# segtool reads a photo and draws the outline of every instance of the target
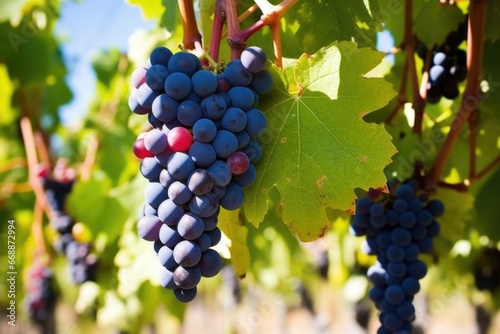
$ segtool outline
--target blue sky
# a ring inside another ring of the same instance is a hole
[[[145,20],[139,7],[130,5],[123,0],[87,0],[83,1],[66,1],[61,4],[61,15],[56,27],[56,34],[65,41],[61,45],[68,70],[67,81],[74,94],[74,98],[71,102],[60,109],[61,118],[63,123],[69,126],[75,125],[86,112],[89,105],[95,96],[95,76],[91,66],[92,57],[100,50],[115,47],[125,52],[128,50],[128,37],[137,29],[148,29],[156,25],[155,21]]]

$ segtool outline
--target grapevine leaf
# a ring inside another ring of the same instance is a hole
[[[500,0],[490,0],[488,3],[488,7],[486,15],[486,20],[485,37],[493,42],[494,42],[500,39]]]
[[[500,241],[500,230],[497,225],[498,219],[500,216],[500,207],[498,204],[498,186],[500,183],[500,168],[497,168],[496,172],[486,181],[485,181],[483,186],[477,195],[474,220],[474,225],[481,234],[486,236],[494,242]]]
[[[383,17],[380,12],[381,8],[379,0],[371,0],[367,1],[357,0],[339,0],[327,1],[323,0],[321,1],[303,1],[299,2],[288,11],[285,17],[286,21],[286,28],[284,32],[284,37],[295,41],[295,43],[288,43],[283,45],[283,53],[288,57],[297,57],[302,52],[314,53],[322,47],[335,41],[344,40],[351,40],[352,36],[357,41],[366,45],[373,45],[373,40],[367,35],[367,30],[360,28],[360,25],[368,26],[372,31],[381,31]]]
[[[117,201],[123,208],[129,212],[129,216],[136,217],[142,208],[142,204],[144,200],[144,192],[147,185],[143,177],[139,174],[136,178],[129,182],[109,190],[109,196]]]
[[[488,88],[486,93],[481,97],[481,103],[488,105],[491,109],[496,111],[500,102],[500,63],[498,60],[500,56],[500,41],[493,43],[488,41],[484,43],[483,75],[483,79],[487,84]],[[493,114],[498,115],[498,113],[496,112]]]
[[[445,207],[445,213],[437,219],[441,227],[440,238],[442,238],[453,243],[463,238],[464,239],[466,227],[472,216],[472,210],[474,206],[474,196],[468,193],[459,192],[454,190],[443,188],[438,188],[436,196],[440,200],[441,200]]]
[[[68,212],[73,218],[86,224],[94,237],[100,233],[104,233],[108,236],[109,240],[113,240],[121,232],[123,223],[129,215],[116,199],[109,197],[109,192],[111,184],[109,179],[101,175],[94,175],[89,181],[76,183],[67,199],[67,208]]]
[[[121,57],[121,53],[119,49],[114,48],[107,50],[103,50],[97,53],[94,57],[92,61],[92,65],[95,72],[98,80],[104,84],[109,86],[118,69],[119,62]]]
[[[231,241],[230,247],[231,259],[235,271],[239,278],[244,278],[248,270],[250,260],[250,256],[247,244],[247,239],[248,229],[242,222],[239,216],[239,211],[237,210],[230,211],[222,209],[219,215],[219,221],[218,225],[224,233]]]
[[[159,13],[163,13],[165,10],[165,8],[162,3],[162,0],[127,0],[125,1],[132,5],[136,5],[140,7],[145,18],[150,19],[158,19],[159,15]]]
[[[245,214],[251,223],[258,227],[267,210],[267,194],[275,186],[280,193],[283,210],[283,220],[294,234],[304,241],[310,241],[322,236],[330,223],[324,211],[326,207],[343,210],[351,210],[354,200],[354,188],[382,187],[386,181],[383,170],[390,162],[396,150],[390,141],[391,137],[381,125],[365,123],[361,117],[385,105],[396,95],[388,82],[378,78],[366,78],[362,76],[382,61],[383,54],[366,48],[359,50],[353,42],[339,42],[322,49],[313,55],[303,55],[296,64],[293,78],[286,78],[283,73],[275,71],[275,89],[263,101],[261,106],[268,116],[268,128],[261,138],[264,153],[257,165],[258,176],[255,184],[246,191]],[[286,80],[296,82],[299,92],[289,92]]]
[[[415,32],[420,41],[422,42],[430,48],[436,45],[439,45],[445,42],[446,37],[450,31],[456,30],[459,24],[464,21],[464,15],[458,7],[454,6],[444,6],[436,1],[428,1],[421,9],[414,21],[414,26]]]
[[[165,9],[165,10],[161,18],[161,26],[163,26],[170,32],[174,30],[176,25],[178,21],[177,19],[178,17],[178,2],[175,0],[162,0],[162,3]]]

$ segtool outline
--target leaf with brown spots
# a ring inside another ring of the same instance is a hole
[[[275,186],[279,191],[283,208],[282,218],[292,232],[305,242],[317,239],[330,225],[325,211],[327,207],[347,211],[351,209],[355,199],[354,188],[364,189],[382,187],[386,181],[383,171],[397,150],[391,143],[391,138],[382,125],[365,123],[362,116],[386,105],[396,94],[389,83],[380,78],[367,78],[363,76],[380,63],[384,54],[367,48],[358,49],[355,43],[341,42],[328,46],[309,56],[303,55],[291,68],[282,72],[274,68],[275,87],[270,93],[262,97],[260,106],[268,118],[268,129],[260,138],[263,148],[263,156],[256,166],[258,175],[255,184],[246,190],[245,214],[248,220],[257,227],[262,222],[268,208],[268,199],[266,195]],[[297,87],[303,87],[301,95],[297,95]]]

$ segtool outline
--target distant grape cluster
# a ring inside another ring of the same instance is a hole
[[[65,161],[59,160],[54,168],[53,175],[49,175],[48,169],[40,169],[39,175],[44,189],[46,198],[52,212],[50,224],[53,229],[59,233],[59,238],[55,240],[54,248],[65,256],[68,261],[68,269],[70,276],[75,284],[81,284],[87,281],[94,281],[97,262],[97,258],[95,254],[91,254],[91,245],[75,240],[73,230],[75,226],[75,220],[65,212],[65,202],[73,187],[75,176],[74,170],[68,167]]]
[[[24,305],[27,312],[31,319],[37,323],[42,324],[49,320],[50,314],[54,311],[57,299],[57,295],[52,284],[52,272],[48,267],[36,261],[26,272]]]
[[[445,43],[433,50],[429,72],[429,80],[427,86],[427,102],[432,103],[438,103],[442,97],[452,100],[456,99],[459,95],[459,83],[465,80],[467,71],[466,62],[466,52],[458,48],[461,43],[466,40],[466,24],[460,24],[458,30],[448,34]],[[425,45],[421,44],[417,49],[417,53],[421,59],[425,62],[427,51]]]
[[[482,249],[479,255],[474,264],[473,273],[475,281],[475,285],[478,290],[483,291],[490,291],[491,293],[495,293],[500,290],[500,251],[497,247],[493,246],[489,246]]]
[[[161,284],[168,289],[172,289],[177,299],[182,302],[192,301],[197,293],[197,285],[202,277],[213,277],[221,270],[222,260],[218,252],[212,249],[221,240],[221,232],[217,225],[220,206],[228,210],[235,210],[242,206],[244,199],[243,188],[250,186],[256,179],[256,171],[253,164],[261,158],[262,150],[256,138],[266,130],[267,121],[262,111],[256,108],[261,94],[265,94],[272,88],[273,82],[271,75],[265,68],[267,58],[263,50],[255,46],[245,49],[240,58],[229,62],[222,73],[217,74],[202,67],[199,59],[189,52],[181,51],[174,54],[166,47],[158,47],[151,52],[147,65],[134,71],[131,78],[133,89],[129,98],[129,107],[134,113],[147,116],[152,129],[139,135],[133,146],[133,153],[141,159],[140,172],[149,182],[146,191],[142,217],[137,224],[138,233],[143,239],[154,242],[154,248],[162,265]]]
[[[420,254],[430,252],[433,246],[433,238],[439,234],[440,227],[435,218],[441,216],[444,212],[444,207],[441,201],[435,199],[429,200],[427,193],[418,191],[416,183],[409,181],[398,186],[389,194],[382,194],[374,198],[367,196],[358,199],[356,203],[356,213],[351,224],[351,233],[357,236],[366,236],[362,249],[366,254],[378,256],[376,263],[368,269],[367,275],[373,286],[369,292],[369,297],[380,311],[379,319],[382,324],[377,333],[382,334],[388,333],[411,334],[411,324],[415,318],[415,309],[412,302],[415,295],[420,289],[419,280],[425,276],[427,272],[426,264],[418,258]]]

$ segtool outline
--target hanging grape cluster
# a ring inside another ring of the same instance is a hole
[[[369,297],[380,312],[379,317],[381,324],[377,334],[401,333],[411,334],[411,324],[415,318],[415,309],[412,302],[415,295],[420,289],[419,281],[427,274],[427,265],[419,259],[420,254],[431,252],[433,245],[433,238],[439,234],[440,227],[435,218],[441,216],[444,212],[444,206],[440,201],[435,199],[429,200],[427,193],[419,191],[416,182],[411,181],[399,185],[388,194],[379,194],[373,198],[369,196],[359,198],[356,203],[356,213],[351,224],[351,233],[357,236],[366,236],[361,249],[367,254],[377,256],[377,262],[367,270],[367,275],[373,286],[369,292]]]
[[[448,34],[444,43],[438,47],[434,48],[432,52],[431,63],[429,67],[429,80],[427,86],[427,102],[432,104],[440,102],[441,96],[451,100],[456,99],[459,95],[459,83],[465,80],[467,71],[466,60],[466,52],[458,46],[467,39],[467,27],[465,23],[461,23],[456,31],[453,31]],[[424,44],[420,44],[417,49],[417,53],[424,62],[424,68],[426,67],[425,62],[428,49]]]
[[[495,293],[500,290],[500,250],[496,246],[492,245],[482,249],[474,264],[473,271],[475,285],[478,290],[483,291],[490,291],[491,293]]]
[[[261,94],[265,94],[272,88],[273,82],[271,75],[265,68],[267,58],[263,50],[255,46],[245,49],[240,58],[229,62],[221,74],[202,68],[200,60],[194,55],[184,50],[173,54],[168,48],[158,47],[152,51],[146,66],[134,70],[131,79],[133,88],[129,98],[129,107],[134,113],[147,116],[152,129],[139,135],[133,146],[134,154],[141,159],[140,172],[149,182],[145,192],[145,201],[142,218],[137,223],[138,233],[143,239],[154,242],[154,248],[162,265],[161,284],[172,291],[180,302],[190,302],[197,295],[197,285],[202,277],[213,277],[221,270],[222,260],[218,252],[211,248],[221,240],[221,232],[217,225],[220,207],[229,210],[240,209],[244,200],[243,188],[250,186],[256,179],[255,163],[261,158],[262,150],[256,138],[266,130],[267,121],[262,111],[256,108]]]
[[[52,212],[50,224],[53,229],[58,232],[59,236],[55,241],[54,248],[65,256],[68,261],[68,269],[70,277],[75,284],[81,284],[87,281],[94,281],[97,262],[97,256],[91,253],[91,244],[75,240],[73,233],[73,229],[75,225],[75,221],[65,210],[65,202],[73,187],[75,177],[74,170],[68,167],[65,161],[59,160],[54,169],[52,175],[45,169],[41,168],[38,176],[41,178],[41,182],[45,192],[45,196]]]
[[[57,295],[53,287],[53,277],[50,269],[39,261],[36,261],[32,266],[28,268],[26,273],[24,306],[31,319],[37,323],[42,324],[48,321],[55,308],[57,299]]]

